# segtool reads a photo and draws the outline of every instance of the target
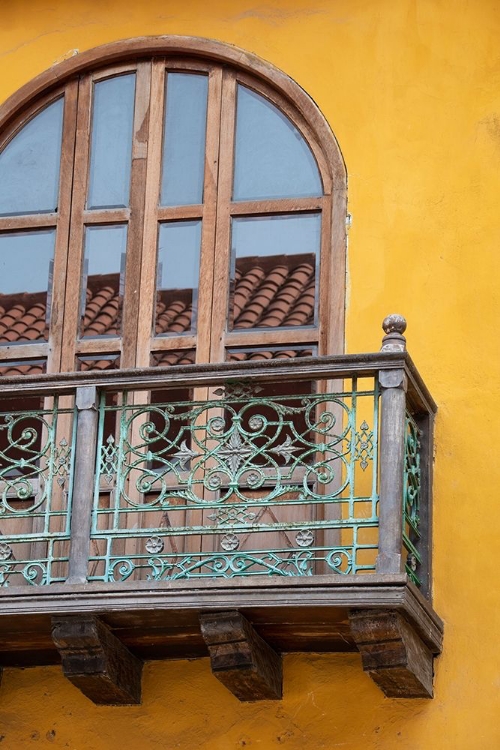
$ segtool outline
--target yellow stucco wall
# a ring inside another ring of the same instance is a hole
[[[435,607],[446,623],[444,655],[437,661],[434,701],[386,699],[362,671],[358,655],[291,656],[286,658],[284,702],[242,705],[211,676],[208,660],[150,664],[145,668],[143,705],[129,708],[96,708],[63,678],[59,668],[6,671],[0,693],[0,750],[46,747],[76,750],[208,749],[258,748],[370,750],[495,750],[500,747],[500,599],[497,556],[500,541],[497,440],[500,433],[500,210],[500,6],[497,0],[163,0],[11,0],[0,5],[0,101],[59,59],[109,41],[132,36],[176,33],[209,37],[233,43],[257,54],[286,71],[311,94],[335,130],[349,172],[349,209],[354,218],[349,237],[348,352],[378,349],[381,318],[394,310],[407,315],[409,348],[439,405],[435,483]]]

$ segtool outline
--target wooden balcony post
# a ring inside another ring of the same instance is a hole
[[[83,386],[76,389],[76,438],[74,475],[71,512],[71,537],[69,561],[69,572],[67,583],[85,583],[87,578],[90,538],[91,519],[94,483],[98,415],[97,408],[97,392],[95,386]]]
[[[380,370],[379,377],[381,392],[380,427],[380,489],[379,512],[379,544],[376,571],[379,574],[401,573],[404,569],[402,554],[403,535],[403,489],[404,477],[406,392],[407,386],[405,373],[403,369]],[[403,334],[406,328],[406,321],[401,315],[389,315],[383,322],[383,328],[386,334],[383,339],[381,351],[405,351],[406,340]]]

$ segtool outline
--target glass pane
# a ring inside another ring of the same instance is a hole
[[[316,282],[319,258],[321,222],[320,214],[309,214],[232,219],[232,254],[230,324],[231,328],[282,327],[313,325],[316,319],[317,295]]]
[[[63,110],[64,101],[62,97],[47,107],[26,124],[22,129],[9,143],[0,155],[0,215],[14,215],[57,211],[58,203],[60,161],[62,134]]]
[[[235,348],[230,348],[226,350],[226,361],[234,362],[256,360],[281,359],[293,359],[312,356],[317,354],[317,348],[309,345],[302,346],[300,345],[291,345],[286,346],[272,346],[267,348],[257,347]]]
[[[151,355],[150,366],[155,367],[164,367],[178,365],[194,364],[196,359],[196,352],[192,349],[188,349],[184,350],[167,350],[152,352]]]
[[[165,126],[161,196],[161,205],[167,206],[197,204],[203,201],[204,164],[208,90],[208,76],[179,73],[169,73],[166,82]]]
[[[48,339],[48,323],[50,308],[50,291],[51,287],[55,236],[55,230],[36,231],[0,234],[0,344],[34,341],[43,341]]]
[[[195,330],[198,289],[201,234],[201,221],[190,221],[166,223],[160,224],[156,295],[155,334],[160,335],[190,332]]]
[[[20,375],[38,375],[46,372],[46,360],[42,359],[32,359],[34,360],[4,361],[0,361],[0,376],[10,377]],[[27,409],[27,398],[22,398],[22,406],[17,407],[20,409]],[[40,406],[36,406],[33,408],[41,408]]]
[[[114,369],[119,369],[120,365],[120,357],[119,353],[98,353],[100,354],[77,355],[76,360],[76,371],[94,371]]]
[[[127,207],[129,203],[135,86],[135,74],[128,74],[96,83],[94,89],[89,190],[87,208],[95,208]]]
[[[81,310],[82,314],[81,337],[115,337],[121,335],[121,324],[127,236],[127,228],[124,224],[112,226],[90,226],[86,228]]]
[[[237,109],[234,180],[234,201],[273,198],[317,196],[322,195],[322,185],[316,162],[308,145],[297,129],[285,115],[266,99],[239,84],[237,98]]]

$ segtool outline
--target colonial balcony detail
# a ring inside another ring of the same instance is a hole
[[[364,667],[388,696],[431,697],[433,657],[440,652],[443,627],[431,604],[432,428],[436,406],[405,349],[404,320],[392,315],[384,322],[386,334],[381,353],[119,371],[3,378],[1,382],[0,447],[0,664],[15,666],[62,663],[67,676],[96,702],[123,703],[139,701],[141,660],[210,656],[215,675],[243,701],[281,697],[281,653],[293,651],[361,651]]]

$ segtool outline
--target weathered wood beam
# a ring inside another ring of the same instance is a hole
[[[278,700],[282,697],[282,659],[257,633],[245,617],[236,611],[200,614],[201,632],[210,653],[212,672],[240,701]]]
[[[349,616],[352,635],[361,654],[364,669],[388,697],[415,698],[433,698],[433,654],[423,642],[412,626],[397,611],[377,610],[369,610],[351,610]]]
[[[108,627],[96,617],[83,615],[57,616],[52,618],[52,638],[61,656],[64,675],[85,695],[96,704],[111,705],[120,705],[139,704],[141,700],[141,684],[142,662],[132,654],[113,634]]]
[[[93,497],[98,418],[98,398],[95,386],[77,387],[75,402],[77,414],[77,421],[74,478],[72,496],[71,527],[71,544],[69,558],[69,571],[67,583],[85,583],[87,579]]]

